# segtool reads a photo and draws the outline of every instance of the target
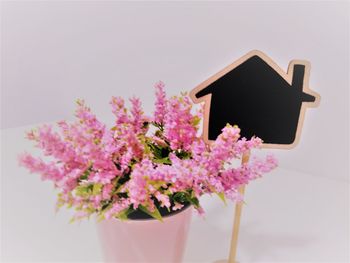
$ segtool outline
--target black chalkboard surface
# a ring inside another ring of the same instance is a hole
[[[205,140],[210,141],[215,140],[227,123],[239,126],[241,130],[241,136],[249,139],[253,136],[260,137],[264,142],[264,147],[283,148],[292,148],[298,141],[306,107],[314,107],[318,105],[320,96],[308,88],[308,81],[310,65],[307,61],[294,60],[290,62],[287,73],[277,66],[273,61],[260,51],[252,51],[241,58],[201,84],[190,92],[194,102],[205,102],[205,114],[203,135]]]

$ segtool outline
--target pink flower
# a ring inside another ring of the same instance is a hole
[[[145,169],[147,169],[150,167],[147,167],[149,161],[143,160],[140,164],[136,165],[132,173],[131,172],[130,180],[127,184],[129,193],[130,200],[133,205],[134,209],[137,209],[139,205],[145,203],[149,198],[147,191],[147,182],[144,176]]]
[[[89,216],[89,213],[85,211],[79,211],[75,213],[73,219],[76,220],[80,220]]]
[[[137,134],[143,131],[143,126],[144,122],[148,121],[148,117],[147,117],[142,114],[144,114],[142,109],[140,100],[137,98],[134,97],[130,99],[130,101],[132,105],[131,113],[132,115],[131,125],[136,135]]]
[[[30,135],[28,133],[28,138],[37,142],[37,146],[43,150],[44,155],[53,157],[60,161],[64,162],[72,166],[78,165],[79,166],[81,162],[85,162],[82,159],[76,156],[76,152],[70,144],[62,140],[62,139],[58,133],[53,132],[50,126],[45,125],[38,128],[37,133],[31,132]]]
[[[130,203],[130,201],[126,199],[121,199],[123,200],[119,200],[114,203],[111,209],[110,209],[104,214],[106,219],[109,219],[116,215],[123,210],[129,207]]]
[[[196,209],[197,212],[200,217],[204,218],[205,212],[203,208],[201,207],[200,207]]]
[[[156,95],[155,110],[154,116],[154,120],[156,123],[163,124],[164,122],[164,118],[166,114],[167,110],[167,103],[166,94],[164,90],[164,86],[165,86],[163,82],[159,81],[159,82],[155,84]]]
[[[73,191],[78,184],[78,180],[81,176],[84,171],[85,170],[78,169],[74,169],[70,171],[65,171],[65,174],[61,181],[57,183],[57,187],[58,186],[62,189],[63,193],[67,193]]]
[[[167,113],[164,119],[164,135],[166,140],[170,142],[170,145],[173,150],[182,150],[189,151],[193,142],[196,138],[197,132],[197,127],[193,124],[195,121],[195,116],[191,114],[192,105],[187,96],[183,96],[179,98],[175,97],[171,98],[168,102]]]
[[[102,198],[106,200],[110,199],[111,198],[111,194],[114,187],[114,185],[112,184],[107,184],[105,185],[104,185],[102,193]]]
[[[125,105],[124,99],[123,99],[119,97],[112,97],[112,99],[110,103],[112,107],[112,111],[116,117],[116,125],[128,123],[130,122],[129,117],[127,113],[127,108],[126,110],[124,103]]]
[[[79,100],[77,101],[78,107],[76,111],[76,116],[80,121],[82,127],[86,129],[86,131],[93,134],[94,138],[99,139],[102,137],[105,126],[101,122],[97,120],[96,115],[92,114],[90,108],[86,106],[84,101],[83,100]]]
[[[172,209],[173,209],[173,211],[179,210],[185,205],[175,202],[175,204]]]
[[[152,141],[159,146],[163,147],[167,147],[168,146],[164,139],[160,138],[156,136],[151,136]]]
[[[54,162],[49,163],[45,163],[45,162],[38,158],[35,158],[28,154],[22,154],[19,158],[19,164],[27,168],[31,173],[37,173],[41,174],[43,180],[51,180],[55,182],[59,182],[64,176],[64,175],[61,170],[61,169],[58,168]]]
[[[228,124],[214,142],[208,144],[197,134],[204,109],[195,110],[187,94],[167,99],[163,83],[159,82],[156,86],[155,114],[152,120],[145,115],[142,109],[140,99],[130,98],[131,109],[128,113],[123,98],[113,97],[111,101],[112,111],[116,118],[114,126],[110,128],[100,122],[83,101],[79,101],[76,113],[77,121],[72,123],[62,121],[58,123],[59,131],[55,131],[51,126],[45,125],[27,133],[27,138],[35,142],[37,147],[42,150],[43,154],[49,161],[26,154],[20,155],[19,162],[31,172],[41,174],[43,180],[51,180],[59,192],[57,206],[74,207],[77,212],[74,218],[79,219],[96,213],[105,218],[125,217],[124,211],[137,208],[141,205],[153,212],[160,207],[165,207],[174,211],[182,208],[184,204],[191,203],[201,216],[205,212],[198,202],[201,195],[216,193],[238,202],[243,200],[237,189],[277,167],[277,160],[269,155],[264,159],[259,159],[252,156],[250,162],[232,168],[231,163],[236,159],[240,159],[243,154],[262,145],[261,139],[254,137],[250,139],[240,138],[240,128]],[[154,130],[148,131],[149,121]]]
[[[170,203],[169,197],[166,195],[159,193],[161,192],[156,192],[154,196],[155,196],[158,201],[160,202],[160,206],[162,207],[166,206],[164,207],[170,208],[171,204]]]
[[[114,173],[110,171],[101,169],[101,171],[97,172],[93,172],[91,173],[89,178],[89,182],[98,183],[106,184],[110,184],[113,178],[114,179],[116,177],[116,173]]]

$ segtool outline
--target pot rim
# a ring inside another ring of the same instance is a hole
[[[153,218],[135,219],[133,219],[121,220],[115,217],[112,218],[108,220],[117,220],[118,222],[129,223],[146,222],[144,221],[157,222],[157,221],[161,223],[163,222]],[[173,213],[163,216],[162,217],[163,221],[179,214],[186,211],[191,208],[192,208],[192,206],[191,204],[186,207],[182,209],[178,210]],[[106,220],[108,219],[105,219],[102,221]]]

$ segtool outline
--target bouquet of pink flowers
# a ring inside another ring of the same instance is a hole
[[[109,128],[98,120],[83,101],[77,101],[76,123],[58,122],[58,131],[54,131],[52,127],[45,125],[28,133],[27,138],[36,142],[36,146],[42,150],[48,160],[43,160],[26,153],[20,156],[20,163],[32,172],[41,174],[43,180],[51,180],[59,191],[58,195],[57,208],[66,205],[75,209],[74,219],[80,219],[96,213],[100,219],[108,219],[114,217],[121,219],[133,218],[133,214],[137,212],[161,220],[164,215],[191,205],[200,213],[204,213],[198,199],[204,194],[216,194],[222,199],[228,198],[234,201],[240,201],[239,187],[273,169],[278,164],[272,156],[267,156],[265,160],[254,158],[248,163],[233,166],[232,161],[242,158],[242,154],[253,148],[259,148],[262,143],[261,139],[254,137],[249,140],[240,137],[240,129],[236,126],[227,125],[215,141],[207,145],[198,133],[202,117],[202,109],[195,111],[189,97],[185,94],[167,98],[164,89],[164,84],[160,82],[155,85],[156,91],[155,111],[153,117],[144,116],[139,98],[130,98],[131,108],[128,112],[123,98],[113,97],[111,101],[112,111],[116,118],[114,126]]]

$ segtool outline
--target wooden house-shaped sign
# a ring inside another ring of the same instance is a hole
[[[254,50],[239,59],[193,89],[190,94],[193,101],[197,103],[205,101],[205,111],[203,137],[207,142],[215,140],[227,123],[240,126],[241,136],[249,139],[253,136],[260,137],[264,142],[264,147],[275,148],[291,148],[297,144],[300,134],[306,107],[314,107],[318,105],[320,98],[318,94],[310,90],[308,84],[310,65],[307,61],[295,60],[290,62],[287,73],[283,71],[280,67],[262,52]]]
[[[250,139],[253,135],[263,139],[263,147],[288,149],[294,147],[298,142],[300,135],[305,113],[307,107],[315,107],[319,104],[320,96],[311,90],[308,85],[309,80],[310,64],[306,61],[292,59],[285,73],[278,65],[262,52],[254,50],[250,52],[205,81],[191,91],[190,95],[194,103],[205,102],[203,138],[208,143],[215,140],[227,123],[239,126],[241,130],[241,136]],[[242,203],[236,203],[235,215],[228,263],[236,263],[236,255]],[[250,150],[242,155],[242,164],[249,162]],[[238,189],[240,194],[244,195],[244,185]]]

